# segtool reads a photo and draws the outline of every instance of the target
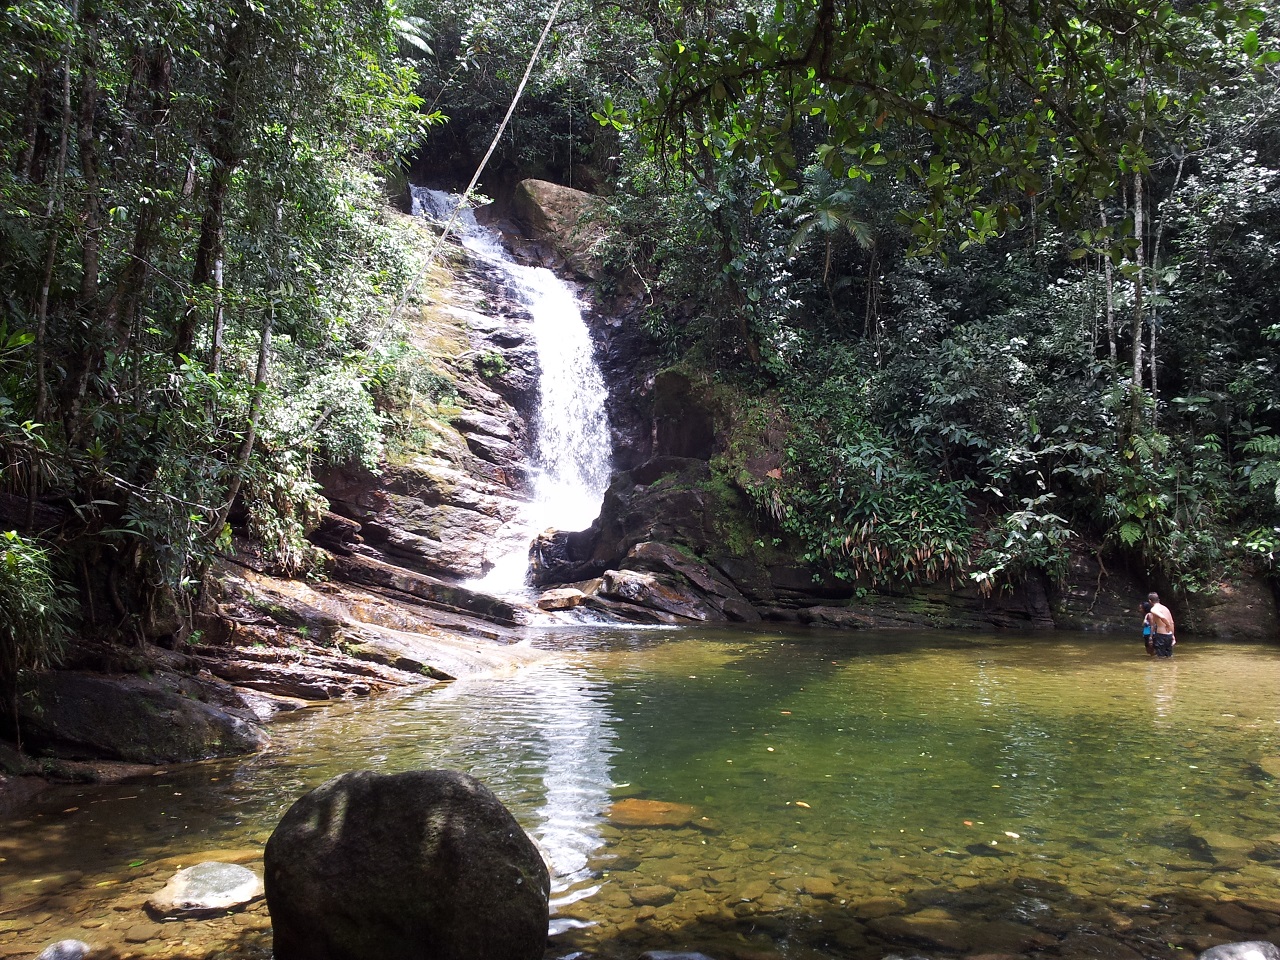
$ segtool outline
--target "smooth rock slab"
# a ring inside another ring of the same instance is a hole
[[[694,822],[697,810],[690,805],[661,801],[631,798],[618,801],[610,807],[607,813],[608,820],[617,826],[632,827],[648,827],[675,828],[687,826]]]
[[[669,887],[655,884],[639,887],[630,891],[630,897],[633,903],[638,906],[662,906],[674,901],[677,892]]]
[[[164,887],[147,901],[147,907],[154,915],[166,917],[200,917],[214,915],[245,906],[264,895],[263,881],[257,874],[245,867],[225,862],[204,862],[177,872]]]

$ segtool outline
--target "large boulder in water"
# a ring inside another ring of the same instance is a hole
[[[544,953],[549,915],[549,873],[536,847],[495,795],[475,778],[453,771],[431,770],[385,775],[362,771],[345,774],[304,795],[288,810],[266,844],[264,860],[266,893],[277,960],[538,960]]]

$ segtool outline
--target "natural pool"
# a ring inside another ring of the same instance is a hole
[[[196,764],[117,786],[52,790],[23,819],[0,828],[0,957],[30,954],[69,935],[145,956],[269,956],[269,925],[262,907],[221,920],[155,924],[139,908],[175,869],[212,852],[253,865],[276,820],[300,793],[345,770],[454,767],[487,782],[542,845],[558,871],[549,958],[581,954],[632,959],[647,949],[699,949],[716,958],[941,956],[1186,957],[1216,942],[1280,936],[1280,647],[1183,641],[1173,662],[1148,660],[1136,639],[1063,634],[1007,635],[686,630],[572,630],[540,636],[558,655],[516,674],[453,684],[390,699],[311,710],[273,727],[275,749],[249,761]],[[628,797],[693,806],[692,817],[675,827],[617,825],[606,817],[610,804]]]

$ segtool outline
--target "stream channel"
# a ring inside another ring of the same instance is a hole
[[[717,959],[998,955],[1129,958],[1190,956],[1216,942],[1280,937],[1280,730],[1280,651],[1271,646],[1183,641],[1173,661],[1148,660],[1137,636],[791,632],[583,627],[534,631],[549,659],[513,673],[446,684],[408,694],[305,710],[273,727],[274,746],[261,756],[177,767],[119,785],[55,788],[0,832],[0,956],[28,955],[60,937],[74,936],[141,956],[267,957],[271,938],[264,905],[217,920],[152,923],[140,906],[178,868],[215,854],[261,869],[261,845],[299,794],[346,770],[447,767],[471,772],[491,787],[541,845],[554,868],[550,957],[636,957],[646,949],[698,949]],[[631,798],[685,804],[667,824],[626,825],[617,814]]]

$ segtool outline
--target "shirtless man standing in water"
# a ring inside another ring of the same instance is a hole
[[[1174,634],[1175,628],[1173,616],[1168,607],[1161,603],[1157,593],[1153,592],[1148,595],[1151,606],[1150,614],[1154,652],[1157,657],[1170,658],[1173,654],[1173,647],[1176,642]]]

